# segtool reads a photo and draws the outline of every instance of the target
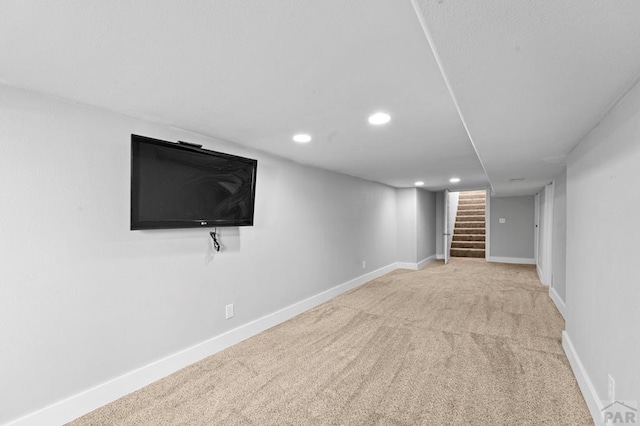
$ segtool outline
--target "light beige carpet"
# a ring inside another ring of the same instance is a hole
[[[521,425],[593,425],[591,418],[561,346],[561,332],[565,324],[537,278],[534,266],[487,263],[480,259],[453,258],[450,264],[435,263],[420,271],[397,270],[235,346],[223,351],[76,420],[72,425]]]

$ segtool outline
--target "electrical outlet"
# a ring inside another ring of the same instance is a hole
[[[362,269],[366,269],[366,261],[362,261]]]
[[[230,319],[230,318],[234,317],[234,304],[228,304],[230,305],[226,305],[226,319]]]
[[[615,400],[615,380],[609,373],[608,378],[607,398],[610,402]]]
[[[499,218],[499,223],[503,224],[506,223],[506,218]]]

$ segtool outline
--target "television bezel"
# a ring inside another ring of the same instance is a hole
[[[189,228],[202,228],[248,226],[253,226],[254,222],[257,160],[202,148],[194,144],[183,142],[172,142],[139,135],[131,134],[131,169],[130,230],[174,229]],[[203,218],[199,220],[157,221],[144,221],[138,220],[137,200],[140,186],[139,175],[139,168],[136,168],[136,163],[140,158],[135,151],[139,142],[148,143],[171,149],[193,152],[199,154],[232,160],[251,165],[252,169],[250,206],[249,219],[235,219],[231,220]]]

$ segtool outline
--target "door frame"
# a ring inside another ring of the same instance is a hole
[[[545,188],[545,215],[544,244],[545,248],[544,255],[544,268],[545,282],[549,287],[553,287],[553,259],[552,255],[553,247],[553,218],[554,192],[555,186],[552,180]]]
[[[534,201],[534,256],[535,264],[538,265],[539,251],[539,232],[540,226],[539,228],[540,216],[540,194],[539,192],[535,194]]]
[[[490,254],[490,201],[491,199],[490,194],[492,188],[488,187],[484,189],[486,193],[485,206],[485,261],[489,262]]]
[[[535,198],[535,218],[536,226],[534,242],[535,246],[535,257],[537,270],[541,283],[553,288],[553,224],[554,194],[555,184],[553,180],[542,189],[544,196],[544,203],[540,203],[540,191]]]
[[[444,199],[443,206],[444,204],[443,227],[444,261],[445,265],[449,262],[450,258],[449,231],[449,217],[450,201],[449,196],[450,192],[447,188],[444,191]]]

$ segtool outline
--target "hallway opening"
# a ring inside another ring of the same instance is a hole
[[[451,248],[450,253],[451,257],[461,257],[486,258],[486,190],[476,190],[470,191],[459,192],[457,206],[457,211],[455,217],[455,224],[451,244]]]

